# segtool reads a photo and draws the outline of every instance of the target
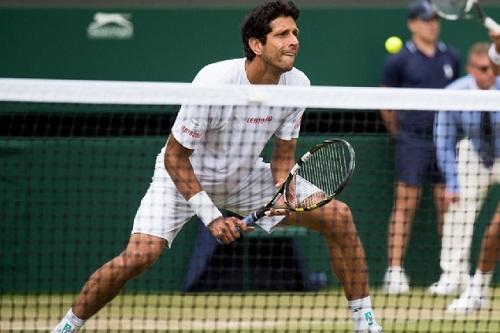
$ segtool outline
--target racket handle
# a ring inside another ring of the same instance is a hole
[[[259,218],[258,212],[252,212],[252,213],[243,218],[243,222],[250,226],[255,225],[256,221],[259,220],[260,216]]]
[[[483,21],[483,23],[484,27],[490,31],[496,32],[494,31],[500,31],[500,25],[490,17],[485,17]]]
[[[242,219],[243,222],[248,225],[251,226],[255,225],[257,220],[259,220],[261,216],[259,216],[259,212],[257,211],[255,212],[253,212]],[[223,244],[223,243],[220,239],[216,239],[219,244]]]

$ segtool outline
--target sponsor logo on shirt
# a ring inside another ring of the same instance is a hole
[[[271,122],[273,118],[272,117],[271,115],[268,116],[259,118],[253,117],[248,118],[246,119],[246,123],[250,124],[261,125],[268,122]]]
[[[131,39],[133,36],[134,28],[132,23],[130,20],[132,14],[116,13],[107,13],[97,12],[94,16],[94,21],[90,23],[87,29],[87,36],[91,39]]]
[[[197,139],[201,137],[201,134],[188,128],[183,125],[181,128],[181,132],[185,133],[190,136]]]
[[[446,79],[451,80],[453,78],[454,74],[453,68],[450,64],[446,63],[443,67],[443,71],[445,75]]]

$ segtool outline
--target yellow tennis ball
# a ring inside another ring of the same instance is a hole
[[[403,43],[401,39],[399,37],[395,36],[390,36],[385,42],[385,47],[388,53],[393,54],[398,53],[401,49],[403,45]]]

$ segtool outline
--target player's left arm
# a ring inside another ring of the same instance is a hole
[[[289,140],[286,140],[275,137],[271,160],[271,170],[275,186],[278,189],[287,178],[291,169],[295,163],[295,155],[297,139],[293,138]],[[291,191],[288,191],[287,196],[288,202],[295,202],[295,194],[294,192],[295,184],[293,180],[290,186]],[[271,210],[271,215],[285,215],[289,213],[288,210],[277,208]],[[285,205],[283,199],[285,198],[280,198],[275,206],[280,207],[284,207]]]
[[[271,168],[273,179],[275,184],[280,184],[285,181],[287,177],[289,172],[293,166],[295,162],[295,154],[297,142],[297,139],[293,138],[289,140],[286,140],[275,137],[271,160]]]

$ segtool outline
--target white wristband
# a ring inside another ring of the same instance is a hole
[[[496,45],[493,43],[492,43],[489,48],[488,53],[490,59],[494,64],[499,65],[500,65],[500,55],[496,50]]]
[[[205,191],[201,191],[189,198],[188,202],[191,208],[195,213],[202,221],[207,227],[211,222],[220,217],[222,217],[221,213],[212,201],[208,195]]]

